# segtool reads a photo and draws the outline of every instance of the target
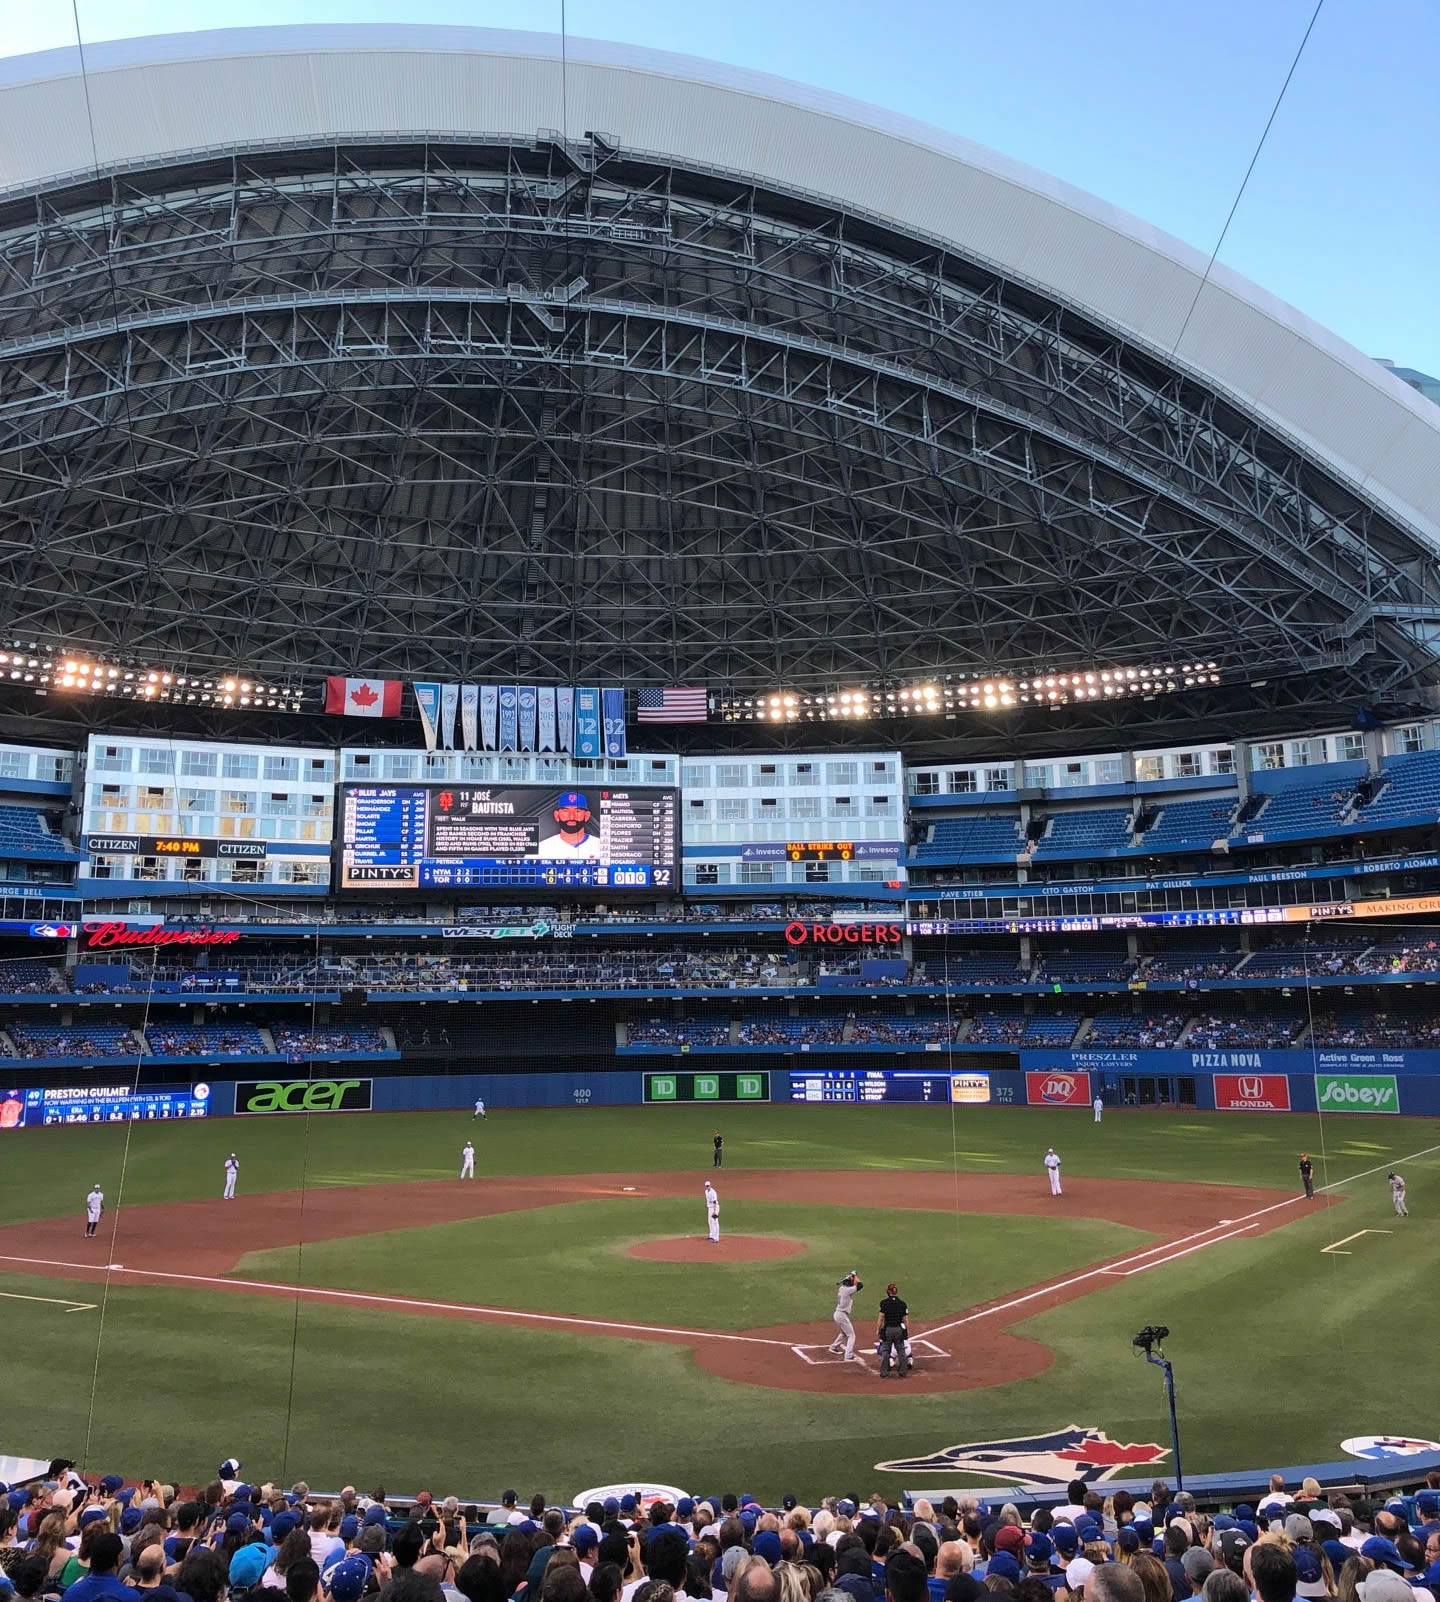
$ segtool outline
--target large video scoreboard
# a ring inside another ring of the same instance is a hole
[[[134,1085],[38,1088],[0,1090],[0,1130],[18,1127],[202,1118],[208,1115],[210,1090],[203,1082],[186,1089],[137,1089]]]
[[[339,796],[340,889],[573,889],[602,891],[668,889],[679,883],[679,791],[673,788],[598,784],[573,786],[461,785],[343,786]]]

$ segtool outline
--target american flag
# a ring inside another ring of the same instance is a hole
[[[708,695],[705,687],[667,687],[658,689],[640,689],[637,696],[637,722],[642,723],[668,724],[685,723],[703,723],[708,721]]]

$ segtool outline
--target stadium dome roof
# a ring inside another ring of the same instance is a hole
[[[1290,682],[1289,707],[1415,695],[1435,681],[1440,597],[1440,410],[1320,326],[1186,246],[1059,182],[909,119],[748,71],[591,41],[541,35],[440,28],[289,27],[137,39],[73,50],[0,61],[0,536],[6,554],[0,628],[148,658],[286,674],[345,669],[427,676],[815,688],[867,677],[1218,660],[1231,683]]]

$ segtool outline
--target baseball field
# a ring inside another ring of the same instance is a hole
[[[1043,1108],[677,1107],[646,1108],[341,1115],[32,1130],[6,1137],[0,1167],[0,1339],[7,1379],[0,1452],[71,1455],[92,1468],[202,1482],[232,1453],[255,1475],[493,1494],[508,1483],[563,1495],[618,1478],[778,1494],[974,1482],[934,1460],[952,1447],[1087,1426],[1120,1445],[1091,1449],[1144,1475],[1171,1469],[1161,1380],[1130,1344],[1144,1324],[1170,1326],[1186,1472],[1335,1459],[1350,1436],[1433,1433],[1404,1378],[1431,1344],[1440,1198],[1440,1129],[1429,1119],[1110,1110],[1097,1127],[1087,1111]],[[877,1376],[874,1308],[892,1279],[908,1302],[916,1370],[903,1384]],[[830,1357],[836,1280],[853,1267],[866,1283],[855,1304],[863,1365]],[[717,1120],[726,1137],[719,1246],[707,1242],[703,1193]],[[98,1182],[108,1204],[95,1239],[84,1238],[84,1196]],[[1051,1197],[1041,1159],[1052,1144],[1063,1158],[1063,1196]],[[233,1148],[241,1163],[237,1199],[221,1200],[222,1164]],[[1410,1218],[1394,1215],[1386,1172],[1407,1177]],[[1315,1157],[1316,1199],[1299,1195],[1299,1151]],[[474,1137],[478,1177],[458,1180],[462,1144]]]

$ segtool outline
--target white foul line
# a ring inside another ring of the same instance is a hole
[[[1228,1222],[1240,1226],[1224,1236],[1215,1236],[1215,1231],[1225,1226],[1219,1224],[1150,1248],[1114,1263],[1090,1270],[931,1328],[926,1333],[932,1336],[1004,1312],[1103,1275],[1127,1277],[1151,1267],[1161,1266],[1182,1256],[1248,1231],[1255,1220],[1306,1199],[1302,1196],[1294,1196],[1258,1209]],[[1394,1159],[1319,1188],[1319,1194],[1337,1190],[1356,1181],[1389,1169],[1399,1163],[1417,1160],[1440,1150],[1439,1144],[1398,1159]],[[1143,1262],[1146,1257],[1154,1257],[1155,1261]],[[1197,1241],[1201,1244],[1191,1247],[1188,1243]]]
[[[98,1304],[75,1302],[64,1299],[45,1297],[8,1292],[0,1292],[0,1297],[11,1299],[62,1306],[69,1313],[96,1309]]]
[[[1339,1255],[1353,1255],[1351,1253],[1338,1250],[1347,1244],[1368,1234],[1392,1234],[1391,1230],[1373,1229],[1362,1229],[1330,1245],[1320,1248],[1322,1254],[1331,1253]]]
[[[454,1302],[390,1296],[346,1290],[242,1279],[234,1277],[195,1275],[109,1265],[107,1271],[145,1278],[247,1290],[273,1291],[289,1296],[332,1299],[403,1308],[460,1313],[491,1318],[617,1331],[645,1335],[669,1335],[701,1341],[716,1341],[784,1347],[792,1344],[783,1340],[716,1331],[707,1331],[543,1313]],[[100,1265],[0,1255],[0,1262],[95,1271]]]

